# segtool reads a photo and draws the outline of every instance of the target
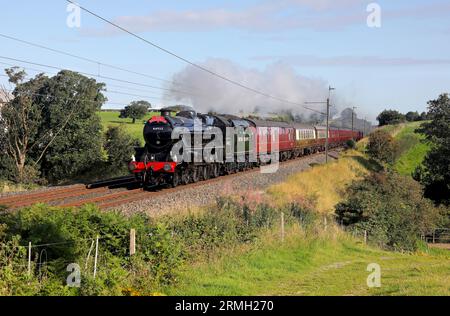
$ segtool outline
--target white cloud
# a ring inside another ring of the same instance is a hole
[[[346,10],[350,8],[362,5],[368,3],[368,0],[280,0],[280,2],[296,6],[309,8],[320,11],[334,9],[344,9]]]
[[[309,29],[323,31],[338,30],[353,25],[365,26],[367,17],[366,6],[372,0],[282,0],[272,1],[266,0],[241,9],[221,8],[213,8],[197,10],[170,10],[156,11],[141,15],[133,16],[126,15],[115,18],[114,22],[134,32],[161,31],[209,31],[226,28],[257,32],[279,31],[297,29]],[[397,9],[388,10],[383,7],[383,19],[422,18],[447,17],[450,11],[450,3],[433,2],[422,5],[414,5],[406,2],[404,6]],[[117,35],[121,32],[109,25],[98,29],[82,28],[82,34],[90,36],[108,36]]]
[[[330,66],[353,67],[368,67],[391,66],[410,66],[433,65],[450,65],[450,59],[423,59],[407,57],[396,57],[392,58],[375,56],[344,56],[322,57],[307,55],[299,55],[297,56],[259,56],[252,58],[256,60],[264,60],[268,61],[279,60],[285,63],[298,66]]]
[[[132,16],[123,15],[115,18],[114,22],[134,32],[159,31],[210,31],[216,29],[231,28],[249,31],[277,31],[289,29],[302,28],[322,29],[359,22],[363,23],[366,12],[364,4],[369,0],[343,0],[339,1],[327,0],[318,0],[314,1],[304,0],[279,0],[277,1],[263,1],[239,10],[220,8],[215,8],[199,10],[168,10],[152,12],[144,15]],[[101,29],[92,29],[86,28],[82,29],[82,34],[93,36],[108,36],[120,34],[118,30],[109,25]],[[362,5],[358,14],[346,12],[358,5]]]

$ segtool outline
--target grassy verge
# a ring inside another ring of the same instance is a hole
[[[402,254],[382,251],[368,247],[336,230],[321,234],[320,238],[307,236],[302,232],[294,229],[287,240],[282,245],[277,235],[268,235],[259,246],[242,254],[238,249],[214,261],[206,261],[189,268],[182,273],[179,287],[165,289],[166,294],[177,295],[349,295],[450,295],[449,283],[450,279],[449,252],[438,251],[416,254]],[[378,263],[381,268],[381,288],[369,288],[366,282],[368,275],[367,266],[372,263]]]
[[[342,296],[359,295],[450,295],[450,267],[448,263],[450,252],[443,250],[425,249],[416,253],[405,254],[387,251],[370,246],[342,231],[333,224],[328,224],[328,230],[324,231],[319,221],[309,232],[295,226],[291,227],[284,243],[280,242],[280,235],[277,229],[265,233],[256,244],[239,246],[232,249],[218,252],[211,258],[198,260],[183,269],[177,285],[161,289],[165,293],[171,295],[334,295]],[[308,171],[291,176],[286,182],[270,187],[266,193],[278,204],[314,197],[317,201],[317,210],[323,213],[331,213],[335,205],[343,199],[343,192],[348,184],[372,171],[378,170],[379,166],[357,151],[348,151],[341,159],[328,165],[316,166]],[[370,273],[366,270],[371,263],[379,264],[381,268],[381,288],[371,288],[367,287],[367,279]],[[397,135],[401,137],[402,130],[397,130]]]
[[[135,124],[132,123],[132,119],[125,119],[119,118],[120,112],[118,111],[102,111],[98,113],[101,119],[105,131],[108,126],[123,126],[125,130],[132,136],[137,139],[139,139],[142,143],[144,142],[142,134],[143,134],[143,127],[146,121],[153,116],[159,114],[155,112],[151,112],[146,115],[146,117],[141,120],[137,120]]]
[[[399,143],[401,155],[395,164],[394,169],[398,172],[403,175],[411,175],[414,171],[423,161],[430,148],[430,145],[424,142],[425,137],[422,135],[414,132],[418,128],[419,128],[422,122],[415,122],[404,125],[401,131],[396,134],[395,138]]]
[[[37,189],[40,187],[37,185],[31,185],[17,184],[7,181],[0,181],[0,193],[20,192],[27,191],[35,189]]]
[[[341,201],[342,193],[346,186],[356,179],[361,178],[371,170],[375,170],[379,167],[375,163],[367,159],[362,153],[352,150],[347,152],[337,161],[325,165],[315,166],[308,171],[291,176],[283,183],[275,185],[268,189],[268,192],[277,202],[282,203],[286,201],[313,197],[317,199],[317,210],[322,213],[334,212],[334,206]]]
[[[414,171],[423,161],[426,155],[430,149],[430,145],[424,141],[425,137],[420,134],[414,132],[424,122],[414,122],[410,123],[406,123],[395,125],[390,125],[384,126],[381,128],[392,135],[398,143],[400,152],[399,157],[394,165],[394,170],[403,175],[410,176]],[[359,152],[364,152],[368,142],[368,138],[365,138],[358,143],[357,148]]]

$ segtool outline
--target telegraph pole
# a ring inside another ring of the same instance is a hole
[[[331,91],[336,89],[334,87],[333,89],[330,85],[329,88],[329,95],[327,101],[327,118],[326,137],[326,159],[326,163],[328,163],[329,157],[329,129],[330,111],[331,103],[330,105]]]
[[[326,115],[326,138],[325,149],[326,159],[326,163],[328,163],[329,157],[329,132],[330,128],[329,124],[330,118],[330,110],[331,104],[330,100],[331,96],[331,91],[336,90],[330,86],[329,87],[329,95],[326,102],[305,102],[305,104],[326,104],[327,110],[326,108],[326,113],[320,113]]]
[[[326,163],[328,163],[329,157],[329,132],[330,128],[329,124],[330,116],[330,108],[331,106],[330,101],[331,95],[331,91],[336,89],[329,86],[329,95],[327,99],[327,107],[326,118],[327,116],[326,123],[326,143],[325,147],[326,155]]]
[[[352,110],[352,134],[353,135],[354,129],[354,116],[356,107],[353,107]],[[352,135],[352,137],[353,140],[353,136]]]
[[[367,117],[364,117],[364,124],[363,133],[363,137],[365,137],[366,133],[366,123]]]
[[[326,142],[325,146],[326,156],[326,163],[328,163],[328,159],[329,143],[329,125],[330,107],[330,97],[328,97],[327,100],[326,125]],[[331,87],[330,88],[331,90]]]

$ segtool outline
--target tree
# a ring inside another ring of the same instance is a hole
[[[42,109],[39,104],[33,101],[33,94],[37,92],[43,81],[45,81],[46,77],[39,75],[35,78],[23,84],[26,73],[17,67],[13,67],[5,70],[9,78],[9,82],[16,86],[11,97],[5,101],[8,101],[2,106],[1,111],[2,127],[0,131],[2,142],[2,146],[5,150],[5,152],[14,166],[15,172],[15,180],[21,182],[25,182],[25,176],[34,173],[31,169],[31,165],[27,165],[29,154],[33,144],[37,138],[41,123],[42,113]],[[25,171],[29,167],[28,173]]]
[[[379,126],[389,125],[393,124],[397,124],[401,123],[405,121],[405,116],[399,112],[395,110],[384,110],[384,111],[380,113],[377,119],[379,122]]]
[[[106,140],[104,146],[104,148],[108,155],[108,165],[115,169],[122,169],[127,166],[127,163],[130,162],[131,158],[134,153],[134,147],[139,145],[139,140],[134,139],[123,131],[123,128],[120,126],[114,126],[107,129],[106,134]]]
[[[140,100],[142,101],[134,101],[132,102],[122,110],[120,114],[120,118],[132,118],[133,122],[133,125],[136,121],[136,119],[140,119],[144,117],[148,112],[151,107],[151,105],[149,102]]]
[[[420,180],[426,187],[425,191],[427,196],[440,203],[445,203],[450,205],[450,99],[448,94],[441,94],[439,98],[428,102],[429,110],[429,117],[432,122],[424,123],[418,131],[426,136],[427,140],[432,143],[432,148],[426,157],[423,163],[423,167],[416,171],[416,178]]]
[[[407,113],[405,117],[408,122],[413,122],[418,121],[420,120],[420,116],[418,112],[416,112],[418,111],[414,112],[411,111]]]
[[[8,145],[8,140],[6,132],[7,131],[6,126],[6,122],[4,118],[2,118],[1,111],[2,108],[6,103],[11,101],[11,97],[7,89],[3,85],[0,89],[0,149],[0,153],[7,153]],[[7,180],[11,178],[14,174],[14,164],[8,154],[2,154],[0,157],[0,179]]]
[[[367,148],[368,154],[374,159],[380,162],[389,164],[395,161],[398,150],[398,146],[396,142],[392,136],[387,132],[383,130],[377,130],[369,135],[369,142]]]
[[[47,144],[40,154],[38,149],[33,158],[36,164],[40,163],[40,168],[44,176],[52,182],[71,178],[92,168],[102,160],[102,127],[100,118],[97,113],[107,99],[102,93],[105,87],[104,83],[98,83],[92,79],[71,71],[61,71],[56,76],[47,79],[41,89],[36,101],[42,106],[43,112],[40,128],[40,135]],[[41,147],[39,142],[35,148]],[[45,97],[50,94],[51,98]]]
[[[94,80],[70,71],[61,71],[55,76],[50,78],[41,74],[24,83],[25,73],[16,68],[6,69],[11,83],[15,84],[12,100],[6,103],[1,110],[1,115],[4,120],[6,128],[0,130],[6,140],[6,153],[13,162],[16,170],[16,181],[24,181],[32,175],[37,176],[38,171],[49,180],[53,182],[63,179],[67,179],[88,168],[100,160],[102,156],[101,123],[97,113],[106,99],[101,92],[104,88],[104,84],[99,84]]]
[[[422,112],[420,116],[419,120],[422,121],[428,120],[428,113],[426,112]]]

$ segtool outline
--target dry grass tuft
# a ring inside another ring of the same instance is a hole
[[[337,161],[324,165],[316,166],[307,171],[291,176],[286,182],[272,186],[267,191],[274,201],[280,205],[290,202],[299,202],[299,200],[307,201],[315,198],[317,202],[317,210],[321,213],[330,213],[334,211],[334,206],[342,200],[344,191],[347,185],[351,183],[353,180],[358,179],[369,173],[369,163],[365,157],[359,152],[352,150],[347,152]]]

